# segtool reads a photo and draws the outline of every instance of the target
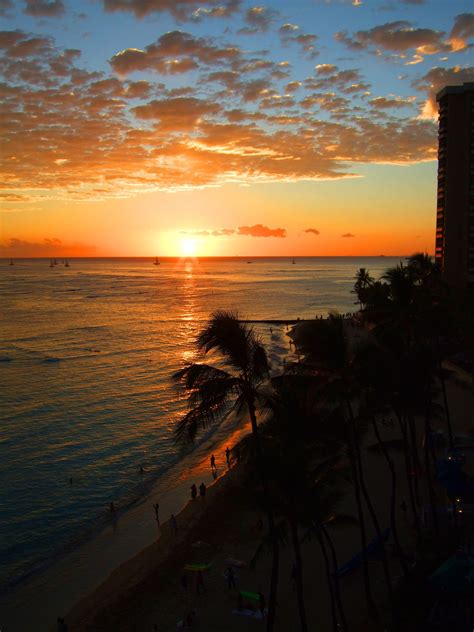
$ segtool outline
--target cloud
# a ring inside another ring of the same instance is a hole
[[[200,7],[196,10],[196,0],[103,0],[104,9],[109,12],[124,11],[133,13],[136,17],[141,19],[153,13],[162,13],[167,12],[174,16],[178,21],[199,20],[205,16],[212,17],[227,17],[238,11],[242,0],[224,0],[220,2],[217,0],[201,0]]]
[[[235,229],[231,229],[223,228],[212,231],[212,236],[229,236],[236,233]]]
[[[114,55],[108,62],[116,73],[122,76],[138,71],[154,70],[164,75],[183,73],[198,68],[198,62],[210,66],[235,60],[240,57],[240,50],[236,47],[228,47],[222,48],[215,46],[208,38],[196,38],[191,34],[180,31],[172,31],[164,34],[154,43],[147,46],[143,49],[127,48]]]
[[[424,75],[418,78],[412,82],[412,86],[420,91],[425,92],[427,98],[420,117],[428,119],[437,119],[438,107],[436,100],[436,94],[444,87],[450,85],[462,85],[463,83],[474,82],[474,67],[462,68],[456,66],[449,68],[443,68],[437,67],[433,68]]]
[[[353,36],[349,36],[347,31],[341,31],[335,34],[335,39],[353,50],[359,51],[363,50],[378,51],[388,51],[403,55],[408,51],[413,50],[419,56],[451,51],[451,45],[443,40],[445,33],[426,28],[414,28],[409,21],[395,21],[380,25],[368,30],[357,31]]]
[[[355,237],[355,235],[349,232],[347,233],[345,233],[341,235],[341,237],[346,238],[351,238]]]
[[[318,74],[321,74],[326,75],[331,74],[338,70],[338,67],[332,64],[318,64],[315,68]]]
[[[271,8],[262,6],[249,7],[244,16],[244,20],[250,26],[240,29],[238,32],[242,34],[254,34],[267,31],[272,23],[278,15],[278,12]]]
[[[309,234],[319,235],[320,233],[320,231],[314,228],[309,228],[304,230],[305,233],[311,233]]]
[[[406,98],[406,99],[399,97],[385,98],[387,97],[376,97],[369,100],[368,103],[370,106],[378,109],[382,109],[399,108],[408,107],[413,105],[414,98]]]
[[[282,228],[271,229],[261,224],[257,224],[251,227],[247,226],[243,226],[238,228],[238,234],[243,235],[255,237],[272,237],[285,238],[287,234],[286,229]]]
[[[295,43],[300,46],[303,52],[307,54],[309,58],[313,58],[320,54],[315,49],[315,43],[318,38],[313,34],[308,34],[298,33],[299,27],[290,23],[286,23],[279,28],[279,32],[282,44],[287,45],[291,43]]]
[[[180,231],[180,234],[189,235],[196,237],[205,237],[210,236],[210,232],[206,230],[197,230],[195,231]]]
[[[220,106],[216,103],[205,101],[191,97],[180,97],[160,100],[154,100],[144,105],[137,106],[131,109],[136,117],[142,120],[155,120],[160,122],[160,128],[175,131],[180,131],[189,129],[195,126],[203,115],[216,113],[220,110]]]
[[[93,255],[97,249],[95,245],[89,245],[78,242],[68,243],[63,243],[59,238],[45,238],[40,242],[31,242],[13,237],[0,244],[0,252],[3,256],[10,257],[66,257]]]
[[[365,79],[357,68],[341,69],[331,64],[318,66],[313,76],[301,81],[280,81],[281,75],[293,72],[288,62],[274,62],[266,51],[242,51],[232,46],[217,46],[215,39],[204,40],[176,31],[155,42],[162,59],[189,59],[190,50],[198,50],[200,57],[192,57],[199,66],[191,80],[167,85],[161,82],[120,80],[109,72],[90,72],[81,67],[80,51],[57,48],[53,39],[16,30],[0,32],[0,61],[5,79],[0,88],[3,109],[0,189],[8,194],[29,195],[34,200],[99,200],[109,197],[130,197],[142,192],[168,191],[221,185],[225,183],[284,182],[355,177],[357,163],[386,163],[407,164],[436,158],[436,127],[432,122],[388,116],[379,100],[369,104],[363,92]],[[421,77],[415,89],[426,92],[435,77]],[[238,53],[229,53],[222,65],[212,64],[212,58],[230,50]],[[183,41],[187,56],[178,56]],[[465,72],[460,72],[458,79],[469,80]],[[147,46],[143,53],[153,55]]]
[[[25,0],[25,5],[24,13],[37,17],[59,17],[63,15],[65,11],[63,0]]]
[[[474,13],[463,13],[465,14],[460,14],[455,17],[455,21],[449,36],[449,39],[452,46],[453,50],[457,51],[465,49],[468,45],[468,40],[474,37]]]

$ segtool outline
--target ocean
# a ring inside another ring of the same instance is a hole
[[[274,372],[291,353],[284,323],[275,327],[264,321],[309,319],[334,309],[342,313],[356,311],[352,289],[356,270],[365,266],[376,278],[401,258],[295,258],[286,258],[166,259],[156,266],[150,258],[108,259],[73,259],[50,268],[49,260],[0,261],[0,429],[0,595],[13,592],[89,538],[93,538],[107,525],[109,503],[113,501],[120,517],[142,500],[166,472],[179,471],[184,457],[173,442],[173,428],[186,403],[177,397],[170,375],[185,362],[195,358],[194,337],[215,309],[237,310],[241,317],[252,321],[267,348]]]

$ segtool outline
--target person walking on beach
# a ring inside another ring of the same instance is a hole
[[[155,514],[155,517],[158,524],[160,523],[159,518],[159,504],[157,503],[156,502],[153,506]]]
[[[228,446],[227,445],[225,452],[226,460],[228,468],[230,469],[230,450]]]
[[[196,576],[196,586],[197,594],[199,595],[202,593],[206,592],[206,588],[205,587],[203,574],[201,570],[198,570]]]
[[[192,484],[191,488],[191,497],[194,501],[197,497],[197,489],[195,484]]]
[[[174,515],[175,514],[171,514],[170,520],[170,524],[173,535],[177,536],[178,528],[177,521]]]
[[[211,468],[212,471],[216,470],[215,457],[213,453],[210,458],[210,462]]]
[[[204,500],[206,493],[206,489],[207,491],[206,485],[202,482],[199,487],[199,492],[202,499],[203,500]]]

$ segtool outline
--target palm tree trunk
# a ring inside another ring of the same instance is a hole
[[[362,550],[363,570],[363,577],[366,601],[368,612],[370,617],[378,618],[378,614],[372,594],[370,578],[368,570],[367,545],[367,536],[360,492],[360,483],[355,454],[355,447],[356,441],[355,434],[355,430],[349,414],[348,428],[349,432],[348,452],[351,469],[358,515]]]
[[[445,411],[447,427],[448,431],[449,445],[452,450],[454,446],[454,440],[453,433],[450,416],[448,401],[447,396],[446,385],[443,373],[441,357],[441,351],[440,346],[439,337],[436,338],[437,347],[438,361],[439,373],[439,377],[442,387],[444,407]]]
[[[429,416],[427,410],[425,417],[425,442],[424,448],[425,472],[429,495],[434,530],[437,537],[439,534],[438,519],[437,515],[435,498],[435,494],[433,486],[433,481],[431,476],[430,457],[430,449],[431,435],[432,431]]]
[[[420,463],[418,452],[416,430],[415,423],[413,417],[408,416],[408,424],[410,433],[409,440],[409,444],[411,441],[411,448],[413,472],[414,489],[416,502],[417,506],[421,505],[420,500],[419,481]]]
[[[402,570],[405,576],[408,576],[409,572],[404,552],[401,546],[398,534],[398,529],[396,517],[396,494],[397,478],[394,464],[381,438],[378,426],[375,417],[372,417],[372,424],[377,441],[386,460],[391,476],[391,489],[390,512],[390,518],[391,530],[393,535],[395,546]]]
[[[255,404],[249,398],[248,405],[249,413],[255,446],[256,456],[256,461],[264,493],[264,497],[267,505],[266,508],[268,527],[272,543],[272,562],[270,584],[270,590],[268,603],[267,632],[273,632],[275,621],[276,601],[278,585],[279,567],[279,547],[277,538],[275,532],[275,523],[273,511],[271,506],[268,482],[264,466],[263,455],[262,449],[256,416]]]
[[[336,602],[341,622],[342,632],[348,632],[348,627],[342,602],[339,578],[337,574],[338,565],[337,556],[334,544],[328,532],[323,524],[321,526],[321,530],[325,537],[329,546],[330,554],[331,552],[333,570],[331,574],[333,579],[333,583]]]
[[[391,580],[390,571],[381,529],[377,516],[366,485],[362,462],[360,447],[359,443],[357,440],[355,443],[356,452],[357,466],[359,471],[360,487],[375,529],[380,545],[382,565],[390,604],[393,609],[393,588]],[[355,420],[354,415],[350,401],[348,401],[348,406],[352,425],[355,425]]]
[[[404,446],[405,466],[407,482],[408,487],[413,520],[416,535],[417,547],[419,551],[421,551],[422,541],[421,531],[413,487],[413,483],[411,475],[411,457],[406,425],[404,420],[399,412],[396,410],[396,415],[398,420],[402,436]]]
[[[301,632],[308,632],[303,589],[302,570],[302,563],[300,545],[296,521],[293,518],[289,520],[293,547],[295,558],[295,580],[300,620],[300,626]]]
[[[333,632],[339,632],[338,622],[337,615],[335,594],[330,568],[329,559],[325,544],[321,534],[321,530],[317,527],[316,532],[317,537],[323,557],[325,566],[327,581],[330,594],[331,606],[331,611],[333,627]]]

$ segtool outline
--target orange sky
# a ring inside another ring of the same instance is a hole
[[[4,2],[0,8],[6,30],[0,31],[3,112],[0,160],[0,257],[56,256],[305,255],[402,255],[421,250],[433,252],[436,203],[437,130],[435,93],[446,84],[474,81],[473,55],[474,17],[466,0],[440,4],[433,13],[426,2],[376,0],[362,3],[343,0],[293,4],[275,0],[260,6],[246,0],[202,0],[197,10],[195,0],[105,1],[86,3],[81,14],[69,0]]]

